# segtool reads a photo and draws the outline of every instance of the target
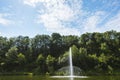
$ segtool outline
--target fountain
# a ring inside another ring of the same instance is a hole
[[[70,80],[74,80],[74,78],[87,78],[87,76],[78,76],[74,75],[74,70],[72,58],[72,49],[70,48],[69,50],[69,75],[67,76],[52,76],[52,78],[70,78]],[[75,67],[78,71],[81,71],[79,68]],[[68,68],[68,67],[65,67],[63,68],[62,69],[65,70],[65,68]],[[61,69],[60,69],[60,70],[61,70]]]
[[[69,67],[70,71],[69,69],[70,73],[71,78],[73,75],[73,69],[72,56],[72,51],[70,47],[69,54],[69,59],[70,69]]]
[[[70,80],[73,80],[73,69],[72,56],[72,51],[70,47],[69,54],[69,59],[70,69],[69,67],[70,71],[69,69],[70,73]]]

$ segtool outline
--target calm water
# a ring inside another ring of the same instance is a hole
[[[68,78],[60,78],[62,79],[58,78],[53,78],[42,76],[0,76],[0,80],[71,80]],[[82,79],[78,78],[80,79],[75,78],[74,80],[120,80],[120,76],[91,76],[88,78],[80,78]]]

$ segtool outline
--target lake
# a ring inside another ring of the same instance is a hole
[[[0,76],[0,80],[71,80],[68,78],[54,78],[42,76]],[[89,78],[76,78],[73,80],[120,80],[120,76],[89,76]]]

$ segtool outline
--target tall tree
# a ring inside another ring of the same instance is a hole
[[[51,55],[55,57],[59,57],[62,52],[61,48],[62,50],[62,38],[60,34],[58,33],[53,33],[51,36],[51,42],[50,49]]]
[[[39,73],[44,74],[47,70],[46,66],[45,57],[41,54],[40,53],[36,61],[37,65],[38,66],[36,70],[37,70],[37,73],[39,70]]]
[[[50,53],[50,37],[47,35],[37,35],[32,39],[31,44],[33,52],[34,59],[38,57],[37,56],[40,54],[38,53],[43,53],[44,57],[45,56],[49,55],[47,54]]]
[[[53,74],[53,73],[55,69],[55,58],[50,55],[48,55],[46,61],[47,67],[48,65],[48,71],[51,73],[49,74]]]

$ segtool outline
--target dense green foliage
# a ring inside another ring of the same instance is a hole
[[[110,74],[117,70],[119,70],[120,66],[120,32],[112,31],[106,31],[108,32],[100,33],[96,32],[92,33],[87,33],[83,34],[79,37],[80,36],[71,36],[73,35],[65,36],[61,36],[61,35],[57,33],[53,33],[51,36],[47,35],[37,35],[33,38],[29,38],[28,36],[21,36],[10,38],[8,38],[0,36],[0,71],[1,73],[10,72],[31,72],[39,74],[43,74],[48,73],[52,74],[56,71],[62,67],[70,65],[68,63],[68,53],[69,47],[72,47],[73,65],[79,67],[83,70],[89,72],[89,71],[100,72],[105,72]]]

